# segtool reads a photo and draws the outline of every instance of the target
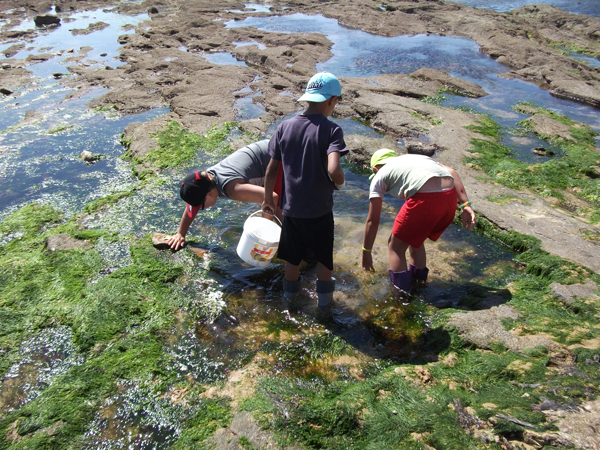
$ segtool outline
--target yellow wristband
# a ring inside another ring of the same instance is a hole
[[[362,250],[367,252],[371,252],[373,250],[371,249],[367,249],[363,246],[362,245]]]
[[[462,209],[467,206],[470,206],[472,204],[471,201],[466,201],[466,202],[460,205],[459,206],[460,209]]]

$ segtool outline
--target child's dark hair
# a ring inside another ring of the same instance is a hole
[[[187,203],[192,206],[204,206],[206,196],[212,189],[216,187],[216,183],[209,177],[207,172],[203,171],[196,171],[187,175],[181,184],[180,193],[181,198]]]

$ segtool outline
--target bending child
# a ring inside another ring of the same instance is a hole
[[[333,211],[333,189],[341,189],[345,181],[339,158],[348,152],[341,128],[328,119],[341,97],[341,84],[335,76],[329,73],[318,73],[311,78],[304,93],[297,101],[308,101],[308,107],[303,113],[281,123],[269,143],[270,162],[266,173],[263,211],[270,212],[276,211],[273,193],[278,170],[283,167],[283,182],[281,194],[281,208],[284,219],[277,257],[285,260],[284,295],[288,299],[293,297],[300,291],[299,268],[301,261],[307,259],[308,251],[312,251],[317,261],[317,283],[318,305],[325,306],[332,301],[335,283],[332,279],[333,263],[334,224]]]
[[[475,224],[475,214],[460,178],[454,169],[443,165],[424,155],[412,154],[397,156],[393,150],[382,149],[375,152],[371,159],[371,167],[374,173],[370,187],[370,206],[363,237],[362,266],[364,270],[374,270],[371,252],[379,227],[383,198],[386,192],[400,199],[406,199],[395,220],[388,247],[390,268],[389,273],[392,284],[400,290],[410,294],[412,280],[426,281],[429,271],[426,265],[425,239],[436,241],[445,230],[453,222],[458,201],[462,210],[462,225],[470,231]],[[409,249],[410,263],[407,267],[405,253]]]
[[[173,250],[177,250],[185,245],[185,237],[198,211],[215,205],[219,197],[224,197],[245,202],[261,204],[264,198],[264,183],[267,166],[270,160],[268,149],[269,140],[262,140],[241,148],[217,164],[204,171],[195,171],[187,175],[181,184],[180,196],[187,204],[182,216],[179,227],[176,234],[170,237],[168,243]],[[277,175],[275,190],[277,197],[281,191],[281,171]],[[280,216],[280,211],[275,207],[275,213]]]

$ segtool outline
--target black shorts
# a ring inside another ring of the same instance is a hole
[[[278,257],[293,265],[300,265],[302,260],[306,260],[309,249],[314,254],[314,258],[330,270],[333,270],[334,221],[332,212],[317,218],[304,219],[298,218],[284,217],[280,241],[278,249]]]

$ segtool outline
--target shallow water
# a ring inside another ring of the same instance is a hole
[[[227,52],[215,52],[213,53],[204,53],[202,56],[210,62],[214,64],[221,65],[232,65],[247,66],[246,62],[241,60],[236,59],[231,53]]]
[[[63,22],[60,26],[39,31],[38,35],[33,42],[28,42],[25,49],[15,54],[12,58],[23,59],[30,55],[49,53],[57,54],[51,59],[43,63],[34,64],[26,67],[42,80],[51,77],[53,73],[69,73],[63,61],[74,54],[67,51],[71,49],[77,51],[86,47],[91,47],[87,53],[84,61],[91,66],[105,66],[116,67],[123,64],[118,58],[120,45],[117,41],[118,36],[134,33],[133,27],[142,21],[148,19],[148,15],[126,16],[106,10],[91,11],[71,14],[67,16],[73,21]],[[86,30],[88,26],[98,22],[103,22],[110,25],[104,29],[87,34],[73,34],[72,30]],[[37,29],[32,18],[23,21],[19,26],[12,28],[12,30],[26,30]],[[4,50],[14,43],[0,45],[0,51]],[[64,17],[68,14],[62,13],[58,17]]]
[[[584,14],[597,17],[600,17],[600,7],[597,0],[511,0],[452,0],[469,6],[480,8],[491,9],[500,12],[508,11],[528,5],[542,4],[546,4],[554,6],[568,12],[576,14]]]
[[[0,390],[0,410],[7,412],[15,410],[39,396],[43,391],[71,368],[82,363],[84,359],[83,356],[77,354],[75,345],[73,343],[73,334],[70,328],[65,326],[44,329],[21,344],[19,355],[20,359],[14,362],[1,381]]]

